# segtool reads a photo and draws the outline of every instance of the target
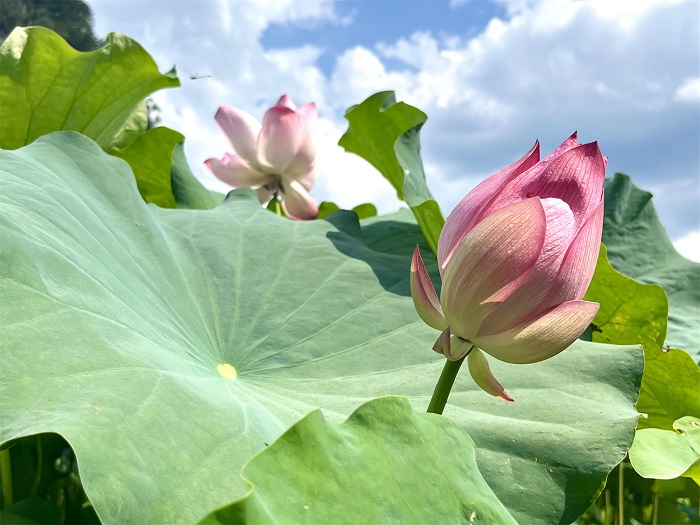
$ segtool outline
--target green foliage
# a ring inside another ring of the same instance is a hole
[[[700,369],[686,352],[678,349],[645,348],[645,371],[637,409],[646,416],[639,419],[638,429],[655,428],[673,431],[675,421],[685,416],[700,417],[700,394],[697,389],[700,384]]]
[[[324,201],[319,204],[319,210],[318,214],[317,219],[323,219],[336,212],[340,210],[340,208],[337,204],[328,201]]]
[[[344,523],[469,523],[495,525],[515,522],[482,477],[477,466],[474,443],[465,432],[447,418],[435,415],[415,412],[405,398],[378,398],[361,406],[340,425],[328,423],[319,410],[311,412],[285,432],[277,441],[256,456],[243,467],[243,474],[252,490],[242,499],[209,515],[201,524],[213,525],[227,523],[256,524],[337,523],[341,515]]]
[[[700,484],[700,421],[697,417],[685,416],[674,422],[672,430],[667,430],[656,428],[646,428],[637,431],[633,445],[629,453],[631,463],[637,472],[644,477],[659,479],[671,479],[684,475],[692,478]]]
[[[659,220],[651,200],[652,194],[635,187],[628,176],[619,173],[611,180],[605,180],[605,218],[603,234],[603,241],[608,248],[608,256],[612,265],[620,272],[642,283],[654,283],[663,287],[668,296],[669,312],[666,345],[688,351],[696,361],[700,361],[700,264],[687,260],[677,253]]]
[[[700,460],[700,442],[692,424],[700,415],[700,369],[686,351],[664,347],[669,301],[676,304],[675,338],[686,339],[683,330],[698,330],[698,319],[686,315],[678,305],[688,305],[691,310],[698,304],[686,288],[698,266],[680,257],[673,248],[658,220],[649,194],[636,188],[626,176],[618,174],[613,181],[606,181],[606,213],[603,237],[608,243],[608,250],[616,265],[644,280],[661,282],[669,293],[669,297],[657,284],[642,284],[616,271],[607,260],[605,245],[601,250],[595,274],[585,298],[602,304],[590,332],[591,340],[619,344],[642,343],[645,355],[645,368],[637,409],[641,414],[634,442],[629,453],[632,466],[642,476],[653,478],[673,478],[681,475],[698,476],[694,470],[688,470]],[[625,474],[627,485],[609,487],[580,523],[609,523],[611,513],[626,512],[640,521],[649,522],[654,514],[658,523],[685,523],[688,516],[679,502],[690,498],[697,501],[698,487],[685,487],[684,492],[673,497],[654,495],[651,483],[638,478],[628,464]],[[610,496],[616,489],[624,493],[624,508],[620,509],[618,499]],[[665,270],[666,263],[677,270],[675,276]],[[673,324],[673,314],[669,322],[669,335]]]
[[[45,27],[16,28],[0,48],[0,148],[13,149],[29,144],[42,135],[59,130],[77,131],[91,138],[107,151],[116,145],[124,146],[122,128],[140,106],[147,95],[162,88],[180,86],[174,70],[164,75],[159,73],[153,60],[139,44],[125,36],[115,33],[108,34],[104,47],[92,52],[82,53],[71,48],[60,36]]]
[[[179,133],[164,127],[156,127],[138,136],[133,143],[122,150],[114,149],[112,154],[127,161],[132,167],[139,191],[146,202],[153,203],[161,207],[170,208],[177,207],[171,183],[172,160],[175,147],[183,141],[184,137]]]
[[[349,123],[348,130],[339,141],[339,145],[349,152],[357,154],[372,164],[392,185],[396,189],[398,198],[405,201],[412,210],[421,229],[434,253],[437,249],[437,242],[444,223],[444,219],[438,205],[428,188],[420,154],[419,131],[427,119],[427,115],[418,109],[402,102],[397,102],[393,91],[376,93],[360,104],[348,109],[345,116]]]
[[[184,153],[184,143],[179,143],[175,147],[172,157],[171,188],[178,208],[185,209],[212,209],[218,205],[223,201],[225,196],[217,192],[205,188],[199,180],[192,173]]]
[[[651,284],[644,285],[616,271],[608,262],[606,246],[602,244],[593,279],[584,298],[586,300],[599,303],[600,308],[592,323],[593,335],[591,340],[615,344],[641,344],[646,349],[660,348],[665,339],[668,310],[668,300],[664,291],[660,286]]]
[[[239,476],[242,465],[312,409],[321,408],[332,423],[339,423],[364,402],[382,395],[405,395],[417,410],[424,410],[443,362],[430,348],[437,334],[418,320],[409,295],[407,271],[418,230],[416,225],[391,216],[358,221],[356,214],[339,212],[325,221],[290,222],[263,210],[252,190],[233,191],[222,204],[210,210],[175,210],[146,205],[138,194],[131,169],[86,138],[71,132],[45,136],[24,149],[0,153],[3,183],[0,267],[3,304],[1,348],[3,371],[0,442],[42,432],[58,432],[70,442],[81,465],[81,481],[103,522],[192,522],[248,492]],[[620,461],[631,442],[637,413],[632,409],[642,373],[640,348],[579,342],[548,362],[519,366],[494,363],[494,371],[518,401],[510,405],[485,395],[464,376],[459,377],[445,414],[470,434],[477,446],[477,464],[488,484],[518,522],[541,524],[570,523],[589,506],[612,466]],[[385,250],[374,244],[382,235],[403,229],[407,245],[395,244]],[[435,260],[426,256],[426,263],[434,269]]]
[[[700,370],[688,354],[680,350],[665,351],[662,347],[665,335],[668,301],[662,288],[657,285],[639,283],[613,269],[607,260],[605,246],[602,246],[594,277],[584,299],[600,303],[601,307],[592,324],[591,340],[619,344],[642,343],[645,354],[645,369],[637,408],[642,414],[630,455],[632,465],[641,476],[667,479],[672,471],[681,476],[695,461],[700,462],[700,439],[695,447],[691,445],[694,434],[683,431],[677,435],[678,421],[700,418],[700,397],[698,393]]]
[[[372,203],[365,203],[356,206],[351,210],[357,215],[360,220],[377,216],[377,209]],[[341,208],[335,203],[327,201],[324,201],[319,204],[319,211],[317,219],[323,219],[340,210]]]

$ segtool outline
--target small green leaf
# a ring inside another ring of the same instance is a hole
[[[332,202],[324,201],[319,204],[319,209],[317,217],[318,220],[323,219],[341,209],[338,205]]]
[[[373,217],[377,216],[377,209],[373,204],[369,203],[365,203],[353,207],[351,211],[355,212],[359,219],[364,219]]]
[[[197,179],[191,171],[184,152],[184,142],[180,142],[175,148],[172,161],[171,185],[174,197],[178,208],[185,209],[200,209],[205,210],[214,208],[224,201],[225,195],[208,189]]]
[[[201,521],[201,525],[212,525],[228,523],[259,524],[357,523],[481,523],[491,525],[516,523],[482,477],[477,466],[474,443],[462,429],[447,418],[414,411],[405,398],[387,397],[370,401],[361,406],[340,426],[327,422],[319,410],[312,411],[288,430],[274,443],[250,460],[243,468],[243,474],[252,490],[242,499],[211,514]]]
[[[396,189],[398,198],[406,202],[413,212],[433,252],[437,251],[437,242],[444,223],[444,219],[438,205],[428,188],[420,154],[420,129],[427,119],[427,115],[418,109],[402,102],[396,102],[394,91],[385,91],[373,95],[360,104],[348,109],[345,116],[349,123],[348,131],[339,139],[339,145],[349,152],[357,154],[372,164],[392,185]]]
[[[675,421],[672,430],[666,430],[655,428],[648,428],[637,431],[634,442],[629,452],[630,460],[635,470],[643,477],[658,479],[672,479],[684,475],[691,478],[700,484],[700,418],[686,416]]]
[[[15,28],[0,48],[0,148],[13,149],[29,144],[42,135],[61,130],[77,131],[93,139],[105,150],[109,150],[128,141],[125,125],[134,114],[149,94],[161,89],[181,85],[174,70],[162,75],[151,57],[136,41],[117,33],[109,33],[103,47],[91,52],[78,52],[55,32],[41,27]]]
[[[130,165],[134,173],[139,191],[146,202],[155,204],[164,208],[173,208],[177,207],[171,183],[171,176],[173,161],[173,154],[176,146],[185,139],[181,134],[166,127],[156,127],[138,136],[134,142],[123,150],[115,149],[109,153],[127,161]]]

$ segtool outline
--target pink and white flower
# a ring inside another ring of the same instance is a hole
[[[261,203],[266,203],[273,197],[278,197],[287,216],[299,220],[314,219],[318,213],[318,206],[309,192],[316,180],[315,166],[316,150],[314,131],[317,119],[317,110],[314,102],[297,107],[288,95],[283,95],[276,104],[266,112],[262,124],[253,116],[244,110],[221,106],[215,115],[215,119],[230,141],[236,154],[226,153],[222,159],[208,159],[205,163],[218,178],[234,187],[248,187],[257,189]]]
[[[453,361],[466,356],[470,372],[476,383],[489,394],[513,401],[493,375],[481,350],[502,361],[510,363],[533,363],[550,358],[568,347],[589,326],[600,305],[582,300],[594,273],[602,235],[603,217],[603,183],[607,159],[601,155],[597,142],[579,145],[575,133],[550,155],[539,160],[539,142],[521,159],[483,181],[460,202],[448,218],[438,241],[438,263],[443,285],[439,301],[417,247],[411,265],[411,291],[418,314],[430,326],[442,332],[432,349]]]

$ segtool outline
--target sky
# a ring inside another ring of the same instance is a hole
[[[118,31],[136,39],[152,55],[162,72],[176,65],[183,87],[159,92],[153,97],[161,109],[162,123],[186,135],[185,150],[194,173],[209,187],[223,191],[230,189],[210,174],[202,162],[232,149],[212,117],[221,104],[244,109],[258,118],[285,92],[298,104],[314,101],[318,106],[321,153],[318,166],[319,179],[311,194],[319,201],[330,200],[348,209],[363,202],[375,202],[381,214],[392,212],[400,206],[393,189],[367,162],[340,149],[336,143],[347,127],[343,111],[378,91],[395,90],[397,98],[424,110],[430,118],[421,131],[422,154],[429,186],[446,215],[481,180],[522,156],[539,138],[544,156],[576,130],[582,143],[597,140],[604,155],[609,156],[608,177],[617,172],[629,174],[638,186],[653,193],[658,213],[676,247],[684,255],[700,262],[700,0],[543,0],[394,0],[335,1],[329,0],[87,0],[94,12],[97,35]]]

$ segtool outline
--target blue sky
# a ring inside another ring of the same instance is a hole
[[[323,48],[323,54],[319,57],[318,64],[323,73],[331,74],[337,57],[345,51],[359,44],[369,46],[382,42],[389,43],[418,31],[432,30],[436,35],[451,35],[476,36],[486,25],[492,17],[505,15],[504,7],[491,1],[472,1],[451,5],[449,1],[431,0],[344,0],[336,4],[335,8],[339,22],[332,24],[314,23],[290,25],[278,23],[272,24],[262,33],[261,44],[267,48],[286,48],[302,46],[310,41]],[[404,63],[393,64],[390,59],[385,61],[387,68],[406,67]]]
[[[260,118],[282,93],[289,93],[297,103],[317,102],[324,149],[319,165],[319,180],[312,193],[317,200],[332,200],[346,207],[371,200],[385,213],[399,207],[392,188],[364,161],[346,153],[335,145],[346,128],[343,111],[377,91],[395,89],[398,98],[423,109],[430,117],[422,132],[423,154],[429,185],[446,214],[477,182],[523,155],[538,138],[546,155],[576,129],[582,142],[596,140],[610,160],[608,174],[618,171],[630,174],[637,185],[654,193],[656,207],[672,239],[685,255],[700,261],[700,4],[695,0],[543,0],[361,1],[299,0],[235,1],[90,0],[99,34],[117,30],[136,39],[152,54],[162,71],[176,65],[184,86],[155,96],[163,111],[163,123],[185,134],[187,155],[197,175],[212,188],[225,189],[201,164],[208,157],[221,157],[230,147],[212,118],[219,104],[243,108]],[[212,77],[190,80],[192,74]]]

